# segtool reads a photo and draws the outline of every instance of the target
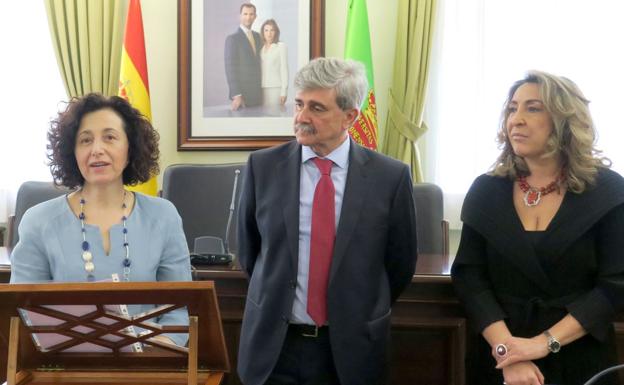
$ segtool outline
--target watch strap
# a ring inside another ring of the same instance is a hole
[[[548,339],[547,346],[548,350],[552,353],[556,353],[560,351],[561,346],[560,342],[547,330],[546,329],[543,333]]]

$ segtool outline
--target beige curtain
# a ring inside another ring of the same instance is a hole
[[[90,92],[99,92],[106,95],[117,95],[118,89],[119,73],[124,29],[127,6],[127,0],[44,0],[54,48],[68,97],[80,96]]]
[[[383,143],[381,151],[410,165],[414,182],[423,182],[420,156],[416,142],[426,131],[427,127],[423,120],[423,112],[425,103],[430,57],[433,39],[433,34],[437,0],[401,0],[399,4],[395,60],[392,86],[390,90],[388,112]]]

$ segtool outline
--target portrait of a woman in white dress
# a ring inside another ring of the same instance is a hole
[[[260,31],[263,44],[260,54],[261,58],[261,69],[262,77],[261,81],[263,94],[263,106],[282,106],[286,103],[288,83],[288,73],[287,50],[285,42],[279,42],[280,30],[274,19],[268,19],[262,25]]]

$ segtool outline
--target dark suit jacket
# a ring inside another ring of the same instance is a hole
[[[567,192],[557,213],[545,231],[540,234],[525,232],[513,204],[513,180],[483,174],[474,183],[467,195],[462,210],[463,229],[460,244],[452,270],[452,276],[456,291],[474,325],[479,332],[495,321],[504,320],[512,333],[517,336],[532,337],[543,332],[569,313],[577,319],[589,334],[541,360],[536,361],[548,383],[567,384],[582,384],[592,375],[612,362],[613,344],[612,320],[624,303],[624,179],[608,169],[602,169],[597,176],[596,185],[579,194]],[[481,351],[475,362],[475,384],[502,384],[501,370],[494,370],[495,363],[485,340],[481,338]],[[529,236],[540,237],[532,240]]]
[[[243,30],[239,27],[236,32],[230,35],[226,38],[224,55],[225,63],[226,76],[229,88],[229,98],[231,99],[238,94],[242,95],[246,106],[255,106],[262,104],[261,75],[260,52],[262,47],[261,38],[259,33],[252,31],[256,45],[256,54],[254,55],[252,48]]]
[[[371,385],[379,383],[383,369],[387,339],[390,328],[390,307],[413,276],[417,256],[415,214],[410,173],[406,165],[352,143],[349,158],[349,166],[340,218],[337,231],[328,290],[328,317],[331,346],[338,374],[342,385]],[[299,216],[299,183],[302,147],[294,141],[280,146],[252,153],[249,158],[241,198],[238,223],[239,262],[250,278],[239,348],[238,372],[245,385],[263,385],[276,363],[284,341],[295,296],[298,260]]]

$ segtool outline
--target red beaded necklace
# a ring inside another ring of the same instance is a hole
[[[559,189],[560,184],[564,179],[563,172],[559,177],[545,187],[539,188],[534,187],[529,184],[526,180],[526,176],[518,176],[517,179],[520,188],[524,193],[523,201],[526,206],[529,207],[535,206],[539,204],[542,196],[546,195],[554,191]]]

